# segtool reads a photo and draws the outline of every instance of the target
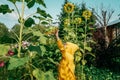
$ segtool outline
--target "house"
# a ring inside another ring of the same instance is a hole
[[[107,29],[107,34],[109,39],[109,43],[110,42],[117,37],[120,33],[120,19],[113,21],[108,24]]]
[[[106,29],[107,31],[107,36],[108,34],[107,39],[107,40],[109,43],[114,39],[120,34],[120,19],[113,21],[108,24]],[[100,41],[105,39],[104,31],[104,27],[98,27],[96,31],[94,32],[93,33],[93,39],[97,41]]]

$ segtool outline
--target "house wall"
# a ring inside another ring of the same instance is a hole
[[[110,27],[107,27],[107,32],[109,43],[113,40],[114,36],[113,33],[114,35],[114,28]]]
[[[109,41],[108,40],[109,43],[114,39],[120,34],[120,25],[116,24],[115,25],[107,26],[107,31],[108,39]],[[101,40],[105,39],[104,32],[104,28],[102,27],[100,28],[96,28],[98,29],[94,32],[93,33],[93,38],[95,41],[99,41],[101,38]]]
[[[120,27],[119,29],[120,25],[111,25],[113,26],[109,26],[107,27],[108,35],[110,42],[117,37],[120,33]]]

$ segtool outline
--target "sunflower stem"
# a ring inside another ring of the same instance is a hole
[[[19,37],[19,41],[18,45],[19,43],[18,48],[18,57],[21,57],[20,53],[21,54],[22,41],[22,35],[24,24],[24,8],[25,10],[24,0],[22,0],[22,10],[20,20],[20,30]]]

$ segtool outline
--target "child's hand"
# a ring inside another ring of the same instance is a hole
[[[55,35],[58,36],[58,34],[59,30],[55,30]]]
[[[59,38],[59,31],[60,30],[56,29],[55,34],[57,41]]]

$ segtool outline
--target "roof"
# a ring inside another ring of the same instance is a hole
[[[120,19],[116,20],[115,20],[107,24],[109,25],[106,26],[110,26],[120,23]]]

